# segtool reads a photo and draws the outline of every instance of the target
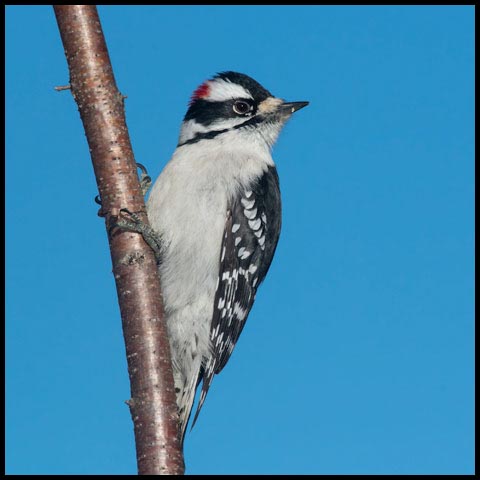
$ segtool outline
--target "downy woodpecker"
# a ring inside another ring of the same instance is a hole
[[[281,204],[278,175],[270,151],[285,123],[294,112],[306,106],[308,102],[286,102],[274,96],[249,76],[234,72],[223,72],[206,81],[195,90],[182,124],[178,144],[172,157],[153,186],[147,204],[147,211],[150,224],[159,239],[159,269],[164,300],[165,316],[169,335],[182,439],[191,412],[197,387],[202,382],[201,393],[193,424],[197,418],[213,379],[225,366],[235,346],[253,304],[258,286],[265,278],[277,245],[281,224]]]

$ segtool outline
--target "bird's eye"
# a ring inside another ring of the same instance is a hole
[[[233,104],[233,108],[234,112],[240,115],[243,115],[249,112],[252,108],[250,104],[248,102],[244,101],[237,101]]]

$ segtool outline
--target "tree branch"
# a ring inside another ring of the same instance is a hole
[[[137,213],[144,222],[148,222],[145,206],[136,171],[136,166],[125,121],[123,98],[117,88],[96,7],[89,5],[53,5],[70,72],[70,88],[79,110],[88,142],[102,204],[102,213],[105,217],[121,314],[131,386],[131,398],[128,402],[134,424],[138,469],[138,474],[183,474],[184,466],[178,427],[178,418],[168,338],[164,319],[158,271],[153,253],[139,234],[111,228],[122,207]]]

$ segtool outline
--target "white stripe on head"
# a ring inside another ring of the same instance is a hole
[[[208,132],[210,129],[198,123],[192,119],[193,120],[184,121],[181,126],[180,134],[179,139],[179,145],[195,137],[197,133],[201,133]]]
[[[207,96],[203,97],[204,100],[211,101],[224,101],[237,98],[248,98],[254,100],[250,92],[240,85],[218,78],[207,82],[210,88]]]
[[[239,117],[238,118],[224,119],[220,119],[216,121],[211,123],[209,126],[205,126],[193,120],[184,121],[182,124],[178,143],[181,144],[189,140],[193,139],[196,135],[200,133],[204,133],[217,130],[229,130],[236,126],[246,122],[249,118]]]

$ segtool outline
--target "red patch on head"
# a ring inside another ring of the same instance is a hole
[[[190,100],[189,105],[192,105],[197,99],[201,99],[207,97],[209,97],[208,96],[210,92],[210,87],[206,81],[205,83],[201,84],[193,93]]]

